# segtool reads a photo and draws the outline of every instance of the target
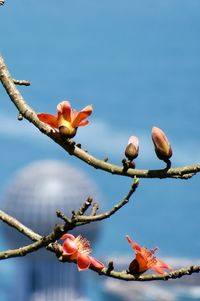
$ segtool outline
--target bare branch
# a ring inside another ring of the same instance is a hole
[[[0,253],[0,260],[16,257],[21,257],[33,252],[34,252],[39,249],[45,246],[45,244],[43,244],[42,239],[40,240],[35,242],[29,245],[21,247],[17,249],[12,250],[2,251]]]
[[[46,236],[42,236],[32,230],[24,225],[19,221],[13,217],[2,211],[0,211],[0,219],[7,224],[15,229],[35,242],[25,246],[12,250],[1,251],[0,254],[0,260],[16,257],[24,256],[28,254],[36,251],[41,248],[46,247],[47,247],[58,239],[65,233],[69,230],[73,230],[74,226],[71,222],[67,223],[66,222],[62,225],[56,225],[54,230]],[[52,251],[51,247],[47,248]]]
[[[83,215],[88,209],[91,205],[93,201],[93,198],[89,197],[87,199],[79,209],[77,213],[75,214],[79,215]]]
[[[44,132],[48,135],[52,130],[53,129],[49,126],[39,121],[36,114],[25,102],[22,96],[19,91],[16,87],[10,74],[6,66],[2,57],[0,55],[0,79],[6,91],[10,97],[11,100],[14,104],[18,110],[21,115],[35,125],[40,131]]]
[[[42,237],[42,236],[36,233],[29,228],[23,225],[23,224],[13,217],[9,215],[1,210],[0,211],[0,219],[4,222],[10,226],[14,228],[18,231],[31,239],[31,240],[36,241],[40,240]]]
[[[57,217],[58,217],[62,219],[65,223],[70,224],[71,222],[71,220],[63,213],[59,210],[56,211]]]
[[[76,222],[81,222],[88,223],[96,221],[98,221],[106,219],[110,217],[114,214],[125,205],[128,203],[130,198],[135,191],[139,184],[139,179],[136,178],[133,183],[130,190],[123,200],[122,200],[117,204],[110,210],[106,212],[101,214],[88,216],[84,215],[76,215],[73,217]],[[72,221],[73,223],[73,218]],[[76,226],[78,225],[77,223]]]
[[[96,216],[96,214],[99,208],[99,205],[96,201],[94,204],[93,202],[92,213],[91,211],[91,216]]]
[[[13,79],[14,84],[19,85],[30,86],[31,84],[29,81],[25,80],[21,80]]]

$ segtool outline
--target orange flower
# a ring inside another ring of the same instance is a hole
[[[75,136],[78,127],[88,125],[89,121],[85,119],[91,115],[92,111],[92,106],[90,105],[87,106],[79,112],[76,112],[76,110],[72,109],[69,101],[63,101],[57,105],[57,116],[51,115],[52,114],[43,113],[37,114],[39,120],[50,125],[53,128],[58,128],[60,133],[64,136],[68,138],[71,138]]]
[[[76,260],[79,272],[80,271],[81,271],[89,268],[90,266],[95,268],[96,269],[101,270],[104,268],[104,264],[99,261],[91,256],[89,254],[93,251],[90,249],[90,245],[89,241],[83,238],[79,235],[80,236],[75,237],[71,234],[64,234],[60,239],[64,240],[63,247],[63,256],[70,260]]]
[[[157,157],[167,163],[172,155],[172,149],[168,140],[165,134],[160,128],[154,127],[152,129],[152,138],[155,148],[155,150]]]
[[[146,248],[141,246],[135,242],[127,235],[126,237],[128,241],[132,246],[132,248],[135,252],[136,256],[134,260],[130,263],[129,268],[129,272],[132,274],[139,274],[143,273],[149,269],[154,269],[157,273],[164,274],[164,270],[162,269],[167,269],[171,271],[172,271],[172,268],[162,261],[158,259],[154,256],[154,253],[159,249],[157,248],[152,249],[154,250],[149,250]]]

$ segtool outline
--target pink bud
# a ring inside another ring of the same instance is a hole
[[[133,160],[134,159],[138,156],[139,150],[139,139],[135,136],[131,136],[128,141],[128,142],[127,146],[125,150],[125,155],[129,160]]]
[[[159,159],[164,161],[167,162],[168,162],[170,157],[172,156],[172,149],[168,140],[165,134],[160,128],[154,127],[152,129],[152,138],[154,145],[156,154]]]

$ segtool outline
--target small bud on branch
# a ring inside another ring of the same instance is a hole
[[[138,156],[139,150],[139,139],[135,136],[131,136],[128,141],[128,142],[127,146],[125,150],[125,155],[128,159],[132,161],[134,159]]]
[[[152,140],[154,144],[156,154],[159,159],[162,160],[167,163],[169,162],[169,159],[172,155],[172,149],[168,140],[165,134],[161,129],[157,127],[153,127],[152,130]]]

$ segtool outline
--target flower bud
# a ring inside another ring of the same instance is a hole
[[[139,139],[135,136],[131,136],[128,141],[128,142],[127,146],[125,150],[125,155],[128,159],[132,161],[134,159],[138,156],[139,150]]]
[[[168,162],[170,157],[172,156],[172,149],[168,140],[165,134],[160,128],[154,127],[152,129],[152,138],[154,145],[156,154],[159,159],[165,161],[163,162]]]
[[[78,128],[73,128],[69,127],[71,128],[64,126],[60,126],[59,129],[60,134],[64,137],[67,138],[72,138],[76,135],[77,129]]]

